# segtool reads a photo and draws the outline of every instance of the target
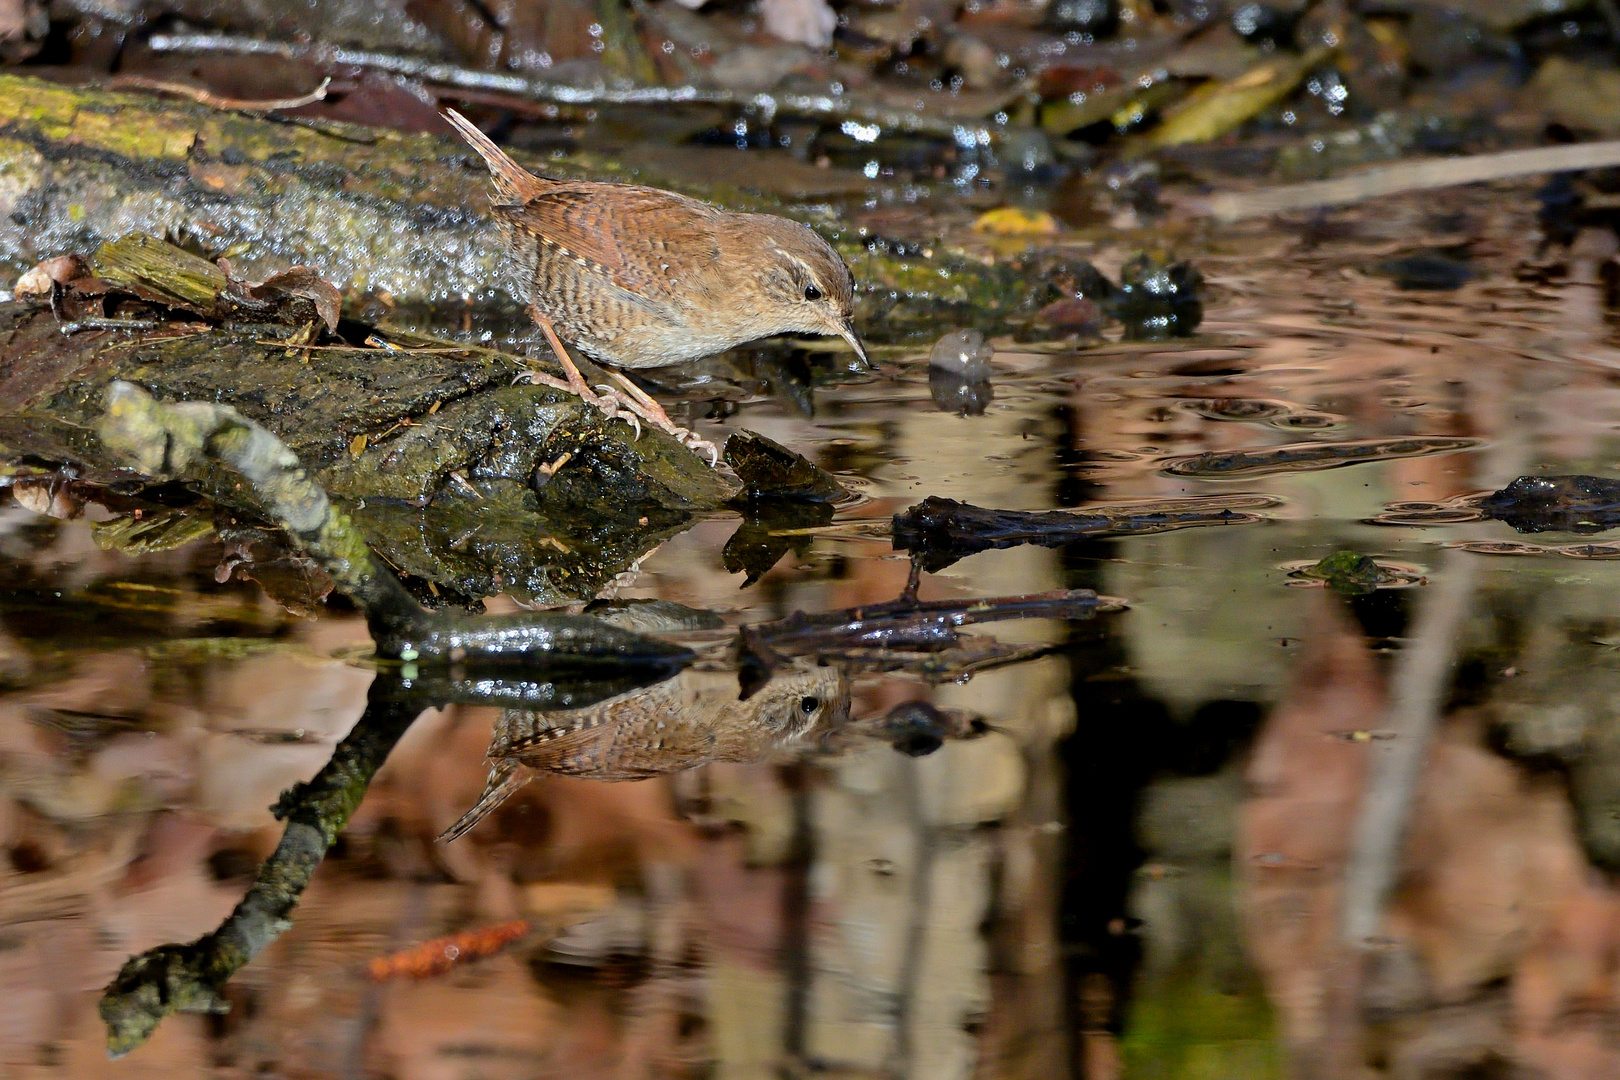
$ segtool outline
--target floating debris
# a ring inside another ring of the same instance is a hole
[[[951,601],[919,601],[909,596],[888,602],[811,615],[798,611],[783,619],[740,629],[738,634],[739,678],[744,699],[757,692],[790,657],[808,659],[820,664],[838,664],[848,670],[887,671],[902,670],[927,677],[949,678],[1042,654],[1046,647],[1022,647],[974,639],[957,631],[962,625],[1027,618],[1088,619],[1100,613],[1124,610],[1126,601],[1079,589],[1012,596]]]
[[[1378,589],[1401,588],[1425,584],[1427,580],[1422,569],[1411,565],[1379,560],[1352,550],[1341,550],[1314,562],[1305,560],[1283,564],[1279,569],[1287,571],[1291,580],[1289,584],[1309,587],[1324,586],[1341,595],[1352,596],[1368,594]]]
[[[1620,544],[1593,543],[1560,545],[1550,544],[1546,545],[1520,541],[1482,541],[1453,541],[1445,546],[1478,554],[1508,556],[1553,556],[1578,559],[1603,560],[1620,558]]]
[[[1249,398],[1191,398],[1178,401],[1176,407],[1212,421],[1261,423],[1285,430],[1328,430],[1344,424],[1343,418],[1334,414],[1301,408],[1286,401]]]
[[[1522,475],[1498,491],[1476,499],[1476,504],[1484,516],[1505,522],[1520,533],[1559,531],[1585,534],[1603,531],[1620,525],[1620,480],[1577,474],[1540,477]]]
[[[529,921],[520,919],[430,940],[407,950],[371,960],[367,966],[367,974],[372,980],[380,982],[402,977],[420,979],[442,974],[461,964],[496,954],[527,934],[531,928]]]
[[[1194,399],[1184,399],[1176,403],[1176,407],[1211,420],[1229,422],[1256,422],[1290,414],[1294,407],[1287,402],[1246,398],[1198,398]]]
[[[1456,437],[1413,437],[1398,439],[1376,439],[1326,443],[1305,443],[1251,450],[1211,452],[1165,459],[1160,471],[1169,475],[1210,479],[1241,479],[1286,472],[1322,470],[1378,461],[1411,458],[1469,450],[1481,445],[1481,440]]]
[[[1157,532],[1212,525],[1252,524],[1264,519],[1257,515],[1239,509],[1276,505],[1277,500],[1262,496],[1219,500],[1195,499],[1136,505],[1104,506],[1052,511],[1014,511],[983,508],[945,498],[931,496],[894,517],[892,534],[895,550],[911,551],[923,569],[934,573],[967,556],[989,549],[1002,549],[1031,544],[1050,548],[1079,540]]]

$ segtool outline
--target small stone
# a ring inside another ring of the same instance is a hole
[[[986,342],[983,334],[975,329],[964,329],[950,332],[941,337],[932,349],[929,360],[929,368],[953,374],[970,381],[981,381],[989,378],[992,371],[991,362],[993,350]]]
[[[967,33],[955,32],[946,37],[942,58],[947,67],[954,70],[963,80],[963,85],[969,89],[987,89],[998,85],[1006,79],[1006,72],[999,62],[996,50],[982,40]]]
[[[1082,332],[1093,333],[1100,329],[1103,319],[1103,313],[1096,303],[1084,297],[1067,297],[1044,306],[1036,315],[1036,321],[1041,325],[1065,332],[1076,333]]]

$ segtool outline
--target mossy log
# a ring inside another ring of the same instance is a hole
[[[467,600],[505,590],[546,605],[592,598],[652,547],[687,525],[694,513],[719,508],[739,490],[676,440],[653,429],[640,432],[546,386],[512,386],[513,377],[535,362],[497,351],[393,332],[390,349],[355,346],[315,330],[250,319],[225,307],[225,276],[210,264],[169,245],[137,235],[102,247],[90,261],[95,291],[113,286],[132,304],[163,317],[66,335],[53,309],[0,303],[0,466],[11,471],[64,467],[77,479],[109,485],[131,480],[123,460],[104,446],[95,429],[109,383],[121,380],[141,386],[160,400],[227,404],[277,435],[357,522],[366,544],[406,576],[418,596]],[[253,489],[225,470],[204,463],[186,482],[212,504],[199,511],[274,520]],[[351,337],[367,337],[365,326],[344,324]],[[283,313],[302,310],[294,297]],[[108,293],[86,299],[104,306]]]
[[[494,225],[487,215],[490,188],[484,168],[464,145],[446,138],[334,123],[280,120],[151,97],[0,75],[0,266],[17,274],[43,257],[87,250],[132,231],[190,239],[214,252],[230,251],[244,271],[263,275],[296,263],[315,265],[348,294],[388,294],[401,304],[514,307]],[[549,175],[639,182],[677,188],[735,208],[772,210],[804,219],[833,238],[856,272],[861,331],[879,341],[932,327],[939,316],[985,324],[1022,306],[1026,289],[1021,272],[945,249],[904,257],[868,248],[825,206],[795,206],[718,181],[700,186],[584,153],[541,159],[518,154],[520,161]]]

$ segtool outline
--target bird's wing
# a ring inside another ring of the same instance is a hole
[[[680,281],[690,270],[719,260],[718,228],[721,213],[704,203],[669,192],[639,186],[597,183],[563,184],[520,205],[495,208],[508,220],[605,273],[620,288],[647,299],[661,299],[692,283]]]

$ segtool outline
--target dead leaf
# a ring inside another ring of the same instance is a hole
[[[1292,93],[1306,73],[1331,55],[1332,50],[1321,47],[1295,60],[1276,58],[1255,66],[1231,81],[1204,84],[1168,111],[1163,121],[1148,137],[1153,145],[1162,147],[1210,141],[1234,129]]]
[[[1028,211],[1010,206],[993,209],[981,215],[975,222],[973,228],[977,231],[1006,236],[1053,234],[1059,230],[1056,219],[1047,211]]]

